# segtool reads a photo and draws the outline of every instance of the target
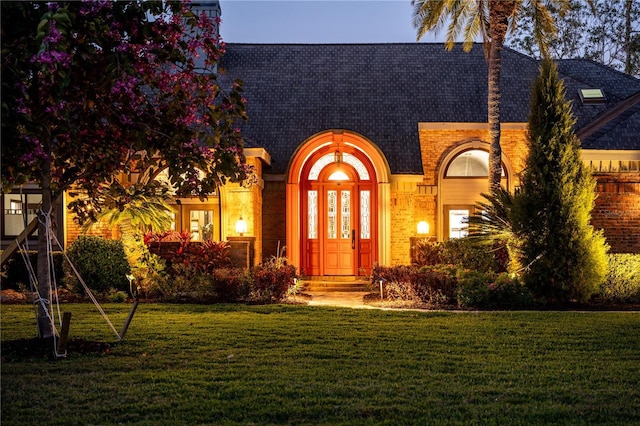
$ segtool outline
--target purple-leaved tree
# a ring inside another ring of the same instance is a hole
[[[190,11],[188,3],[134,1],[34,2],[0,2],[2,10],[2,172],[3,192],[26,182],[36,182],[42,188],[42,208],[38,233],[38,287],[43,296],[48,294],[50,278],[46,258],[47,235],[43,219],[63,192],[71,190],[84,195],[71,206],[82,222],[101,210],[100,199],[105,186],[117,181],[118,174],[144,169],[152,177],[165,168],[177,195],[197,195],[202,198],[227,181],[242,182],[252,175],[243,155],[243,141],[236,123],[246,119],[245,101],[242,97],[242,84],[238,81],[223,89],[218,82],[217,64],[224,53],[224,45],[217,33],[218,22],[203,15],[197,16]],[[54,331],[42,307],[38,315],[39,336],[50,337]],[[119,200],[123,207],[128,202],[126,196]],[[152,185],[150,191],[162,190]]]

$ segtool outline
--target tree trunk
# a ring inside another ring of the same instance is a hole
[[[489,164],[489,193],[496,193],[500,187],[501,183],[502,170],[500,137],[501,131],[501,94],[500,87],[501,65],[501,54],[507,30],[508,18],[515,6],[514,2],[510,1],[493,0],[489,2],[490,34],[491,43],[489,55],[488,74],[488,121],[491,140]]]
[[[625,63],[625,72],[630,75],[632,71],[631,50],[631,34],[632,30],[631,23],[631,18],[632,0],[627,0],[625,6],[625,26],[624,41]]]
[[[37,272],[38,290],[41,298],[47,301],[51,299],[50,294],[51,283],[50,270],[50,260],[47,249],[48,243],[48,233],[46,227],[46,215],[52,211],[51,178],[51,170],[49,160],[42,161],[42,177],[41,181],[42,199],[41,210],[37,213],[39,221],[38,228],[38,253]],[[47,312],[48,306],[44,307],[42,303],[38,303],[38,316],[37,320],[39,336],[42,338],[48,338],[54,335],[53,328]]]

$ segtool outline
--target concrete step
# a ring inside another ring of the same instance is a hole
[[[308,276],[303,279],[307,282],[310,281],[343,282],[352,282],[356,281],[361,282],[367,280],[362,277],[353,275],[326,275],[322,276]]]
[[[305,291],[315,292],[363,292],[369,290],[369,282],[362,280],[336,281],[338,280],[317,280],[304,280],[304,287]]]

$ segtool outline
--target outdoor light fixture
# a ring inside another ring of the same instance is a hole
[[[417,226],[417,232],[420,236],[421,235],[429,234],[429,226],[428,222],[424,221],[420,221]]]
[[[340,164],[342,163],[342,153],[337,149],[334,154],[334,162],[339,165]]]
[[[236,222],[235,227],[236,232],[241,236],[243,236],[243,234],[247,232],[247,222],[240,216],[239,220]]]

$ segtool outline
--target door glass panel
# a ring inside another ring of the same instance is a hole
[[[360,192],[360,238],[365,239],[371,239],[370,224],[371,217],[370,208],[370,190],[364,190]]]
[[[191,210],[190,213],[189,229],[192,236],[192,241],[204,241],[211,240],[213,236],[213,226],[214,212],[210,210]]]
[[[329,190],[327,193],[327,221],[328,239],[337,239],[337,191],[333,190]]]
[[[308,193],[308,238],[313,239],[318,239],[318,194],[316,190],[309,190]]]
[[[341,210],[342,214],[341,219],[341,239],[351,239],[351,204],[350,199],[351,191],[341,191]]]
[[[468,228],[469,210],[459,209],[461,210],[449,210],[449,238],[462,238],[468,236]]]

